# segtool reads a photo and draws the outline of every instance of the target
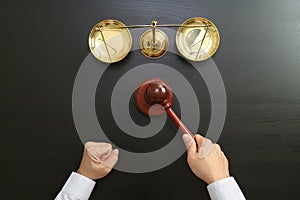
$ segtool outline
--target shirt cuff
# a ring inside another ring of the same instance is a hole
[[[62,193],[64,193],[68,194],[73,197],[77,199],[84,200],[88,200],[89,197],[95,185],[95,182],[92,180],[84,176],[74,172],[72,172],[72,174],[70,176],[62,189]]]
[[[213,183],[209,184],[207,187],[209,194],[212,200],[244,200],[246,199],[243,194],[237,183],[233,177],[229,177],[229,178],[222,179]]]

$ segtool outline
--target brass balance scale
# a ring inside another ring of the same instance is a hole
[[[182,24],[163,24],[161,25],[154,21],[149,25],[135,25],[127,26],[118,20],[110,19],[104,20],[96,24],[92,29],[89,36],[89,46],[92,53],[98,60],[108,63],[114,63],[119,61],[126,57],[126,55],[130,52],[132,45],[132,38],[129,29],[138,28],[150,28],[141,35],[140,40],[140,47],[142,54],[149,58],[154,59],[162,57],[167,52],[169,44],[169,40],[166,34],[158,28],[163,27],[178,27],[176,38],[176,44],[179,51],[185,58],[194,61],[202,61],[208,59],[215,53],[218,48],[220,40],[218,29],[212,22],[207,19],[199,17],[195,17],[187,20]]]

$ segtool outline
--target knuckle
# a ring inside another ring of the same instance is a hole
[[[94,142],[89,141],[85,143],[84,147],[87,148],[93,145]]]
[[[109,143],[104,143],[104,147],[108,149],[112,149],[112,145]]]
[[[90,152],[92,148],[93,150],[94,146],[94,143],[92,142],[87,142],[86,144],[85,142],[84,149],[88,152]]]
[[[92,145],[87,145],[86,144],[85,149],[89,151],[95,147]]]
[[[221,151],[221,148],[219,144],[215,144],[215,148],[220,151]]]

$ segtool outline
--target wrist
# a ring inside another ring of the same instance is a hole
[[[221,180],[225,179],[230,177],[229,173],[228,175],[219,176],[217,177],[213,177],[211,180],[207,181],[207,183],[208,185]]]
[[[95,179],[91,176],[84,170],[80,168],[77,170],[77,173],[91,180],[95,181]]]

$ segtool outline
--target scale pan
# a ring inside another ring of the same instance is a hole
[[[117,62],[123,59],[128,54],[131,49],[132,43],[132,38],[130,32],[127,28],[121,28],[126,25],[117,20],[112,19],[108,19],[100,22],[95,25],[92,29],[89,36],[89,47],[92,53],[95,57],[101,61],[108,63],[112,63]]]
[[[215,53],[218,48],[220,40],[219,33],[216,26],[210,21],[204,18],[197,17],[186,20],[178,30],[176,36],[176,44],[179,51],[184,57],[190,60],[195,61],[202,61],[207,59],[211,57]],[[202,26],[200,27],[192,27],[194,26]],[[184,27],[186,26],[192,26],[190,27]]]

